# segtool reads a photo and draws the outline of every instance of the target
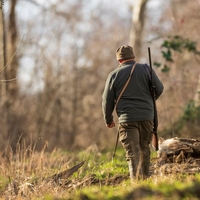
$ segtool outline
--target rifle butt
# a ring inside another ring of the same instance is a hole
[[[157,151],[159,150],[158,139],[158,137],[157,133],[153,132],[152,135],[152,144],[153,148]]]

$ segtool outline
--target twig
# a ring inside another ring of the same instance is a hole
[[[17,80],[17,78],[12,78],[14,79],[4,80],[0,80],[0,82],[11,82]]]
[[[23,34],[22,38],[19,45],[10,59],[4,67],[0,72],[1,73],[10,63],[13,59],[21,45],[25,34]]]
[[[78,171],[78,170],[85,162],[86,161],[82,161],[82,162],[76,165],[71,168],[64,171],[58,174],[54,174],[53,176],[47,178],[47,180],[51,180],[52,179],[56,182],[58,182],[60,178],[61,179],[66,179],[72,175],[77,171]]]

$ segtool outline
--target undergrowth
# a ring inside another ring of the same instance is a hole
[[[200,186],[200,174],[195,174],[191,175],[185,174],[152,175],[151,177],[145,180],[136,180],[131,183],[129,179],[128,168],[125,158],[125,154],[122,148],[118,148],[114,160],[112,160],[112,152],[105,150],[101,151],[96,148],[77,152],[68,152],[56,149],[50,153],[45,152],[45,147],[39,152],[35,151],[33,147],[24,145],[22,148],[18,143],[18,150],[15,155],[9,146],[1,155],[0,160],[0,191],[1,199],[39,199],[52,200],[56,199],[83,200],[94,200],[98,199],[113,200],[124,200],[139,199],[143,200],[148,199],[172,199],[176,200],[183,199],[196,199],[200,198],[200,194],[199,190]],[[64,180],[59,180],[59,182],[55,182],[52,178],[52,176],[72,167],[83,160],[84,162],[83,166],[78,169],[73,175]],[[155,158],[156,154],[153,150],[152,152],[151,159]]]

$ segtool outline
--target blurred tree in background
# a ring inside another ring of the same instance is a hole
[[[0,47],[1,65],[1,80],[7,80],[6,84],[1,81],[1,129],[1,148],[4,149],[8,143],[15,149],[17,141],[26,141],[28,145],[36,143],[36,148],[42,148],[47,140],[49,150],[56,147],[68,149],[83,148],[96,143],[100,148],[113,147],[115,142],[116,129],[107,129],[104,124],[101,107],[101,97],[107,76],[118,64],[115,57],[115,50],[122,44],[134,45],[137,62],[148,62],[147,55],[147,47],[151,45],[153,61],[160,63],[160,67],[155,69],[165,85],[165,92],[158,102],[159,128],[161,136],[171,137],[176,134],[175,123],[183,115],[185,106],[193,99],[196,94],[200,70],[199,65],[198,55],[185,49],[181,52],[172,50],[169,55],[173,57],[173,62],[166,60],[162,53],[162,45],[170,35],[172,38],[176,35],[182,38],[187,38],[191,41],[198,42],[199,37],[200,17],[198,11],[200,4],[198,0],[191,2],[183,0],[160,1],[159,3],[153,0],[138,0],[126,2],[116,1],[110,4],[109,1],[95,1],[89,4],[87,0],[73,0],[65,1],[61,0],[45,3],[35,0],[24,1],[20,0],[6,1],[1,12],[1,27],[4,27],[5,36],[6,40],[3,40],[3,28],[1,30],[1,43]],[[170,69],[165,73],[161,72],[165,64]],[[187,130],[188,137],[193,137],[194,129],[190,134]],[[199,49],[199,44],[197,43],[195,48]],[[7,47],[3,55],[3,48]]]

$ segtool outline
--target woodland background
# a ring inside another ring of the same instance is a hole
[[[116,129],[107,129],[103,120],[101,104],[101,98],[107,76],[118,64],[115,58],[115,50],[122,44],[134,45],[137,62],[148,62],[147,48],[151,46],[152,62],[155,63],[154,68],[164,85],[165,89],[163,94],[157,102],[159,121],[159,136],[167,138],[178,136],[182,137],[199,138],[200,122],[199,100],[200,84],[200,59],[199,55],[200,47],[199,41],[200,23],[200,0],[194,0],[155,0],[109,1],[93,0],[89,4],[87,0],[59,0],[55,1],[17,0],[7,0],[2,3],[0,18],[0,139],[0,148],[3,152],[9,144],[14,150],[17,143],[35,144],[38,150],[48,143],[48,151],[56,147],[71,150],[96,145],[100,148],[114,147],[116,136]]]

